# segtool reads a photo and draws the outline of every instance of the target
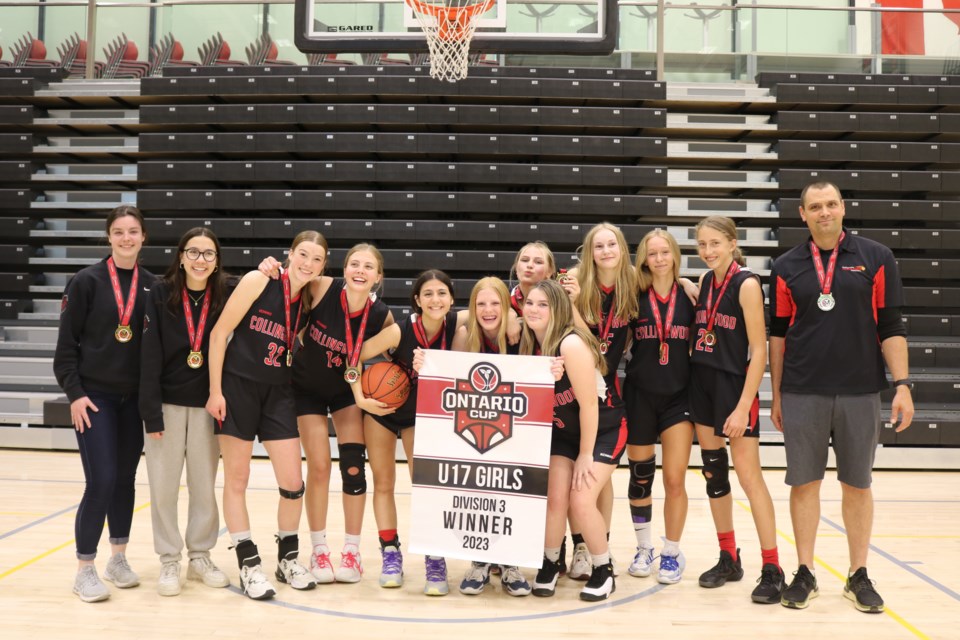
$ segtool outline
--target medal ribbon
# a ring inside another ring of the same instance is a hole
[[[662,348],[670,334],[674,315],[678,291],[678,284],[674,282],[670,295],[666,318],[664,323],[661,318],[657,297],[653,285],[648,291],[649,300],[655,323],[659,340]]]
[[[840,252],[840,246],[845,236],[845,232],[842,232],[835,248],[830,258],[826,272],[824,274],[824,268],[819,249],[815,243],[811,240],[810,245],[810,249],[814,265],[820,285],[822,294],[826,295],[830,294],[834,277],[837,258]]]
[[[519,285],[516,285],[513,290],[510,297],[511,301],[511,305],[517,313],[518,315],[522,316],[522,312],[524,300],[524,297],[521,290]]]
[[[134,266],[130,287],[128,292],[126,305],[124,305],[118,274],[112,256],[106,262],[117,306],[120,326],[129,326],[135,304],[137,295],[138,275],[138,265]]]
[[[607,295],[611,302],[609,310],[605,318],[601,308],[601,315],[600,324],[603,325],[599,332],[598,338],[601,343],[607,342],[607,336],[609,335],[615,313],[615,306],[616,302],[615,297],[615,291]]]
[[[427,349],[431,348],[421,316],[418,315],[413,326],[413,330],[416,338],[420,346]],[[446,318],[444,318],[440,331],[441,337],[441,350],[446,350]]]
[[[717,297],[717,303],[715,308],[713,304],[713,292],[715,288],[714,282],[711,282],[706,303],[707,325],[706,329],[709,333],[713,329],[715,318],[721,300],[733,276],[740,270],[740,266],[736,261],[732,261],[728,269]]]
[[[356,342],[354,345],[351,321],[351,316],[349,310],[347,299],[347,291],[342,289],[340,298],[345,320],[345,334],[347,349],[347,368],[356,368],[359,362],[361,350],[370,309],[372,305],[372,301],[368,296],[365,304]]]
[[[196,328],[193,321],[192,310],[186,287],[182,288],[182,299],[188,336],[191,352],[200,353],[205,327],[209,311],[211,293],[209,287],[206,288],[200,315]]]
[[[292,333],[291,330],[291,316],[290,312],[291,302],[290,298],[291,288],[288,272],[281,273],[281,279],[284,295],[285,319],[286,338],[288,359],[292,354],[295,337],[298,330],[302,308],[302,295],[300,298],[295,325]]]

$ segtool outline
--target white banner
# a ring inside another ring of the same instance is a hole
[[[554,382],[548,357],[481,354],[428,350],[419,376],[411,509],[410,552],[460,559],[539,568],[542,563],[551,432],[553,420]]]

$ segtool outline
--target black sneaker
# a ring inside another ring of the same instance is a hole
[[[763,604],[775,604],[781,602],[781,598],[785,585],[784,575],[781,568],[771,563],[767,563],[763,565],[760,578],[757,580],[758,584],[752,592],[751,597],[753,602]]]
[[[783,591],[780,602],[785,607],[797,609],[803,609],[807,608],[811,599],[818,597],[819,593],[816,579],[807,566],[801,564],[798,568],[790,585]]]
[[[566,575],[567,571],[566,554],[566,538],[565,535],[562,541],[560,549],[559,566],[559,575]]]
[[[721,550],[718,563],[713,567],[702,574],[699,579],[699,586],[706,588],[717,588],[722,586],[728,582],[735,582],[741,580],[743,576],[743,572],[740,557],[740,550],[737,549],[738,556],[736,562],[726,550]]]
[[[539,597],[549,597],[555,595],[556,586],[559,576],[560,561],[552,562],[544,556],[542,566],[536,576],[532,590],[533,595]]]
[[[608,563],[600,566],[594,566],[589,579],[581,591],[579,596],[581,600],[592,602],[601,601],[607,599],[616,589],[612,563]]]
[[[849,576],[844,588],[844,596],[854,602],[856,608],[860,611],[868,613],[879,613],[884,611],[884,603],[882,598],[875,589],[873,581],[869,579],[866,568],[861,566],[853,575]]]

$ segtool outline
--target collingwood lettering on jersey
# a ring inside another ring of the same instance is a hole
[[[651,324],[636,326],[634,336],[636,340],[645,339],[650,339],[659,340],[657,327]],[[672,339],[689,340],[689,328],[685,326],[672,326],[666,339]]]
[[[347,354],[347,347],[345,342],[329,335],[319,329],[315,326],[311,326],[308,332],[310,338],[320,346],[339,353]]]
[[[737,321],[737,317],[724,314],[717,312],[714,317],[714,327],[724,328],[732,330],[736,329]],[[696,318],[695,322],[699,324],[708,324],[707,311],[703,309],[701,309],[696,312]]]

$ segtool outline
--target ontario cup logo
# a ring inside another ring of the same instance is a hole
[[[441,401],[443,410],[454,414],[455,432],[482,455],[512,437],[513,419],[523,417],[527,414],[528,400],[526,394],[516,392],[512,382],[504,382],[498,369],[492,363],[480,362],[471,368],[466,380],[456,378],[454,387],[444,390]]]

